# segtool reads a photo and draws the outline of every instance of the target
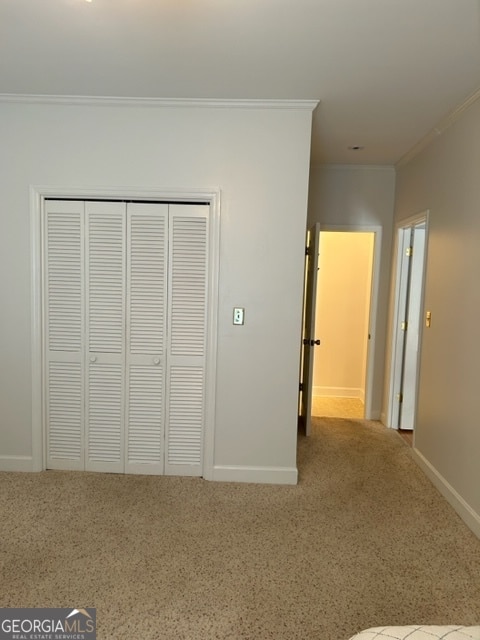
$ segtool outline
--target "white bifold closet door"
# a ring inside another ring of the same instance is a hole
[[[164,470],[165,403],[167,336],[167,308],[168,232],[169,206],[165,204],[136,204],[128,204],[127,213],[127,306],[126,329],[127,333],[126,366],[126,471],[130,473],[144,473],[147,467],[151,473],[163,474]]]
[[[86,455],[85,470],[123,472],[125,447],[124,438],[125,413],[124,408],[125,365],[125,319],[126,301],[125,290],[126,272],[125,263],[126,251],[125,204],[118,202],[85,202],[85,284],[86,350],[85,421]]]
[[[155,203],[52,201],[46,201],[45,222],[45,377],[48,468],[155,474],[201,475],[203,454],[208,263],[208,207],[204,205],[172,205]]]
[[[47,468],[62,469],[85,469],[85,370],[84,355],[85,351],[84,236],[84,203],[49,201],[46,205],[44,233],[44,268],[43,281],[44,303],[44,384],[45,394],[47,450]]]

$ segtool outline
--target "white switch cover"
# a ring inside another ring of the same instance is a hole
[[[244,323],[244,308],[234,308],[233,313],[233,324],[236,325],[243,325]]]

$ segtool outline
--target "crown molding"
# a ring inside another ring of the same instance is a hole
[[[395,171],[395,166],[393,165],[357,164],[326,163],[317,163],[311,164],[310,168],[314,170],[330,170],[350,172],[355,171],[383,171],[390,172]]]
[[[312,112],[319,104],[319,100],[308,100],[232,99],[200,99],[178,98],[147,98],[125,97],[48,95],[34,94],[0,94],[0,103],[69,105],[74,106],[108,106],[154,108],[194,108],[261,109],[306,110]]]
[[[480,99],[480,88],[465,99],[461,104],[456,107],[443,118],[415,145],[404,155],[400,159],[396,164],[394,168],[398,169],[404,166],[414,158],[462,117],[464,113]]]

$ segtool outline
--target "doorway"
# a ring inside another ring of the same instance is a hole
[[[381,242],[381,227],[371,226],[321,226],[317,224],[309,232],[310,241],[307,257],[305,308],[304,313],[305,323],[303,337],[303,367],[301,416],[308,436],[310,416],[351,417],[372,419],[371,403],[374,359],[375,333]],[[356,413],[353,417],[346,407],[354,404]]]
[[[365,398],[369,324],[373,262],[374,234],[370,232],[321,231],[320,240],[316,303],[316,336],[321,336],[321,346],[315,351],[314,362],[312,415],[319,416],[363,418],[365,413]]]
[[[415,427],[422,327],[423,291],[424,286],[428,222],[428,211],[404,222],[397,228],[396,241],[395,304],[393,325],[392,356],[390,383],[388,426],[403,432],[413,432]]]

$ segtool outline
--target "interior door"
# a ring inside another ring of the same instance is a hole
[[[393,362],[394,372],[394,386],[395,400],[392,407],[392,413],[391,426],[395,429],[399,427],[402,395],[402,382],[404,362],[405,339],[407,316],[408,292],[410,275],[412,243],[411,228],[399,229],[398,242],[398,257],[399,263],[397,275],[397,298],[396,321],[396,332],[394,346]]]
[[[86,406],[85,410],[86,426],[86,470],[124,473],[124,425],[125,349],[125,251],[126,245],[125,202],[97,202],[87,201],[85,205],[86,227],[85,287],[86,291]]]
[[[321,343],[315,337],[316,297],[318,266],[320,226],[317,222],[309,231],[307,237],[307,260],[305,287],[304,316],[303,344],[302,349],[302,368],[300,414],[301,420],[304,426],[306,436],[310,435],[311,431],[312,394],[313,380],[314,352],[315,346]]]
[[[203,471],[203,438],[205,426],[208,297],[209,293],[209,206],[202,204],[126,203],[118,201],[47,201],[45,211],[45,405],[46,411],[48,468],[98,471],[201,476]]]
[[[167,335],[168,348],[166,400],[166,440],[165,475],[201,476],[203,468],[203,439],[205,410],[208,284],[208,205],[170,205],[169,248],[169,275]]]
[[[126,357],[126,444],[125,469],[127,473],[164,474],[165,392],[166,370],[167,330],[168,213],[168,203],[127,203],[127,274]]]
[[[45,296],[44,304],[45,316],[45,398],[47,441],[47,468],[54,469],[84,470],[84,366],[83,362],[84,342],[84,292],[83,273],[84,265],[83,250],[84,236],[83,225],[84,203],[76,201],[50,201],[45,202],[45,272],[44,276]]]
[[[425,249],[425,224],[413,227],[412,236],[412,250],[410,274],[408,290],[408,302],[404,349],[402,380],[402,387],[401,391],[402,397],[400,412],[399,428],[403,430],[413,430],[415,419],[419,342],[424,263]]]

